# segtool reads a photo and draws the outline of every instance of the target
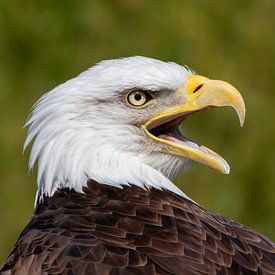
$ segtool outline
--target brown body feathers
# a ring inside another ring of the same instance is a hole
[[[82,194],[65,189],[56,192],[53,197],[45,199],[37,208],[35,214],[20,236],[14,248],[2,267],[2,274],[38,275],[43,274],[145,274],[265,274],[275,274],[275,245],[269,240],[251,229],[231,220],[212,213],[204,209],[192,202],[169,192],[156,190],[144,190],[137,187],[126,187],[122,189],[111,187],[90,181]]]

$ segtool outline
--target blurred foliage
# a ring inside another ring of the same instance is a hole
[[[255,228],[275,240],[275,137],[274,109],[275,103],[274,83],[275,69],[275,23],[274,18],[275,0],[204,1],[200,0],[189,1],[139,0],[102,1],[81,0],[77,1],[35,0],[24,1],[2,0],[0,6],[0,171],[1,180],[0,191],[1,224],[0,229],[0,261],[5,257],[33,212],[33,204],[36,186],[35,181],[35,174],[28,174],[27,169],[28,149],[22,158],[22,146],[26,132],[22,127],[33,103],[45,92],[82,71],[99,60],[134,55],[143,55],[188,65],[201,74],[214,78],[226,80],[238,87],[246,100],[247,108],[247,117],[245,127],[240,129],[232,111],[221,109],[199,114],[187,120],[183,126],[191,136],[223,155],[231,164],[232,173],[228,176],[221,175],[198,164],[177,181],[188,194],[203,206]]]

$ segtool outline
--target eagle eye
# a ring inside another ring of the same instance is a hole
[[[131,105],[135,107],[140,107],[144,105],[149,101],[153,98],[152,97],[151,94],[145,91],[139,90],[132,90],[134,91],[130,91],[127,95],[127,102]]]

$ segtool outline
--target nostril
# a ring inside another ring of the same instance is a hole
[[[196,88],[193,92],[194,95],[203,85],[204,84],[200,84],[200,85],[196,87]]]

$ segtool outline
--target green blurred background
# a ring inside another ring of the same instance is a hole
[[[275,74],[275,0],[203,1],[160,1],[132,0],[110,1],[91,0],[67,1],[45,0],[13,1],[1,0],[0,5],[0,184],[0,204],[1,214],[0,237],[0,262],[4,259],[33,212],[33,204],[36,188],[35,174],[28,174],[27,165],[29,150],[22,156],[22,145],[27,131],[22,128],[32,106],[41,95],[60,83],[76,75],[99,60],[134,55],[143,55],[188,65],[201,74],[213,78],[225,80],[235,85],[244,96],[247,106],[247,117],[245,126],[240,129],[236,116],[231,110],[219,109],[193,116],[182,125],[190,136],[222,154],[230,162],[232,173],[226,177],[198,164],[177,181],[191,197],[207,208],[251,226],[275,240],[275,122],[275,92],[274,88]]]

